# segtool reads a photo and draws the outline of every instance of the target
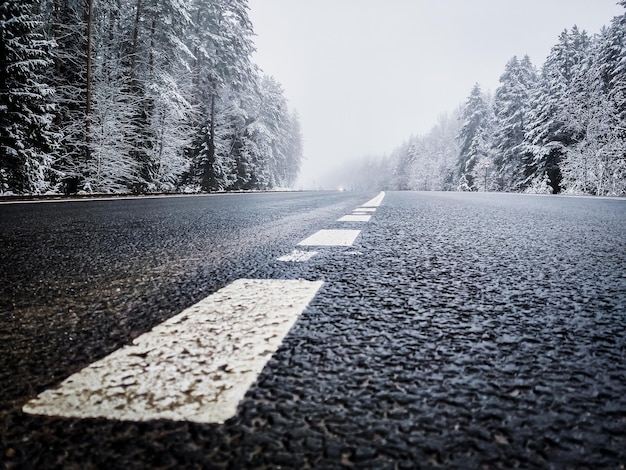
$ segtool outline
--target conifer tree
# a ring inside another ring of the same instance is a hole
[[[51,160],[50,154],[54,141],[50,128],[52,107],[50,101],[53,90],[45,81],[43,72],[51,63],[50,50],[54,43],[45,39],[42,33],[40,18],[36,15],[34,2],[25,0],[2,0],[0,4],[0,193],[8,192],[23,193],[39,193],[47,191]]]
[[[552,49],[542,68],[538,86],[532,95],[528,129],[525,134],[525,146],[533,154],[527,166],[530,184],[544,180],[547,174],[553,193],[560,193],[562,179],[561,164],[567,148],[576,143],[576,137],[566,124],[566,111],[569,100],[569,91],[578,67],[585,61],[589,51],[590,39],[587,34],[574,27],[571,32],[565,31],[560,35],[558,43]]]
[[[620,54],[615,54],[616,47],[626,35],[619,26],[615,27],[619,21],[619,17],[614,20],[611,28],[605,28],[594,40],[586,60],[578,65],[569,92],[569,102],[564,112],[566,129],[575,137],[575,143],[567,148],[562,164],[563,184],[568,192],[600,195],[613,194],[621,194],[626,188],[626,135],[620,110],[619,93],[613,86],[620,81],[619,65],[621,58]]]
[[[230,101],[240,93],[250,92],[254,89],[257,76],[251,57],[254,48],[252,40],[253,31],[247,12],[248,7],[245,0],[194,0],[192,18],[195,23],[190,43],[195,59],[192,70],[194,81],[194,94],[201,118],[195,127],[197,131],[194,142],[188,151],[193,160],[191,179],[199,178],[201,189],[205,191],[226,189],[233,182],[229,180],[233,173],[236,162],[232,160],[227,141],[234,134],[227,129],[233,124],[227,113],[232,104],[236,109],[240,108],[239,103]]]
[[[291,187],[295,182],[300,171],[304,153],[303,140],[301,129],[300,119],[297,111],[292,111],[288,120],[285,140],[283,145],[285,154],[285,166],[282,175],[283,179],[280,184],[287,187]]]
[[[52,183],[56,189],[68,192],[75,192],[87,173],[90,154],[87,135],[89,125],[88,106],[88,46],[92,46],[88,40],[88,26],[93,18],[88,7],[92,3],[84,0],[41,0],[41,12],[46,21],[45,27],[46,33],[57,45],[52,56],[53,62],[46,72],[47,80],[55,89],[54,100],[55,112],[52,124],[55,133],[59,135],[59,145],[54,155],[54,178]]]
[[[493,104],[495,119],[495,126],[492,139],[493,145],[495,170],[498,172],[502,190],[517,190],[524,189],[525,181],[528,175],[526,174],[527,152],[523,145],[528,120],[529,98],[536,84],[536,73],[529,59],[526,55],[521,62],[515,56],[506,64],[504,72],[500,78],[500,85],[496,91]]]
[[[489,152],[489,130],[492,123],[490,111],[482,92],[479,84],[475,84],[468,98],[461,115],[462,126],[458,137],[460,149],[457,167],[457,171],[459,179],[459,189],[468,190],[476,190],[473,171],[476,165],[480,160],[487,157]]]

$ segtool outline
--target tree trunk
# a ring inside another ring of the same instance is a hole
[[[149,69],[149,76],[153,78],[154,66],[154,51],[156,46],[155,43],[156,21],[157,21],[155,14],[154,15],[151,22],[150,35],[150,40],[149,59],[148,63]]]
[[[142,0],[137,0],[136,7],[136,12],[133,30],[132,45],[130,53],[131,58],[130,69],[130,78],[131,88],[134,92],[138,89],[137,78],[137,70],[136,72],[137,63],[138,43],[140,22],[142,11]]]
[[[207,144],[207,155],[203,170],[201,189],[204,191],[209,191],[216,188],[216,179],[214,171],[215,155],[215,102],[216,96],[215,88],[211,94],[210,110],[209,137]]]
[[[87,0],[86,17],[87,38],[86,45],[86,75],[85,120],[85,144],[86,142],[85,151],[86,160],[89,161],[91,156],[91,140],[92,102],[92,97],[93,93],[92,86],[92,65],[93,59],[92,54],[93,16],[93,0]]]

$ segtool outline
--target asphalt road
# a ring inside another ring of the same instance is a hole
[[[626,467],[626,200],[498,194],[388,193],[369,222],[336,222],[375,194],[339,193],[298,193],[214,196],[61,203],[0,205],[0,458],[5,468],[620,468]],[[323,280],[324,284],[246,394],[234,417],[221,425],[159,420],[143,422],[34,416],[20,411],[25,402],[206,296],[240,278]],[[304,263],[276,260],[318,229],[356,228],[363,230],[352,247],[317,247],[318,254]]]

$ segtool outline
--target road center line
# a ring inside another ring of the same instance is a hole
[[[309,260],[318,253],[315,251],[305,251],[294,249],[290,254],[279,257],[277,261],[288,262],[305,262]]]
[[[351,215],[346,215],[341,217],[336,221],[343,222],[367,222],[371,219],[371,215],[359,214],[349,214]]]
[[[378,207],[381,203],[385,195],[385,191],[381,191],[378,195],[369,201],[364,204],[363,203],[363,207]]]
[[[297,244],[300,246],[351,246],[360,233],[360,230],[334,230],[330,229],[328,230],[320,230]]]
[[[323,281],[287,280],[254,280],[240,279],[204,299],[134,340],[132,344],[118,350],[69,377],[58,388],[45,391],[22,407],[26,413],[80,418],[99,417],[117,420],[147,421],[159,419],[189,421],[203,423],[221,423],[235,415],[238,404],[299,316],[321,287]]]

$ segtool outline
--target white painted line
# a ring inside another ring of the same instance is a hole
[[[364,206],[369,207],[378,207],[381,203],[385,195],[385,191],[381,191],[377,196],[366,203],[362,205]]]
[[[288,262],[305,262],[309,260],[318,253],[315,251],[305,251],[294,249],[290,254],[279,257],[277,261]]]
[[[360,230],[321,230],[297,244],[301,246],[351,246],[360,233]]]
[[[354,213],[359,212],[368,213],[372,213],[376,211],[376,208],[372,207],[361,207],[357,208],[353,211]]]
[[[338,219],[339,222],[367,222],[371,219],[371,215],[365,215],[354,214],[350,215],[346,215]]]
[[[45,391],[22,408],[26,413],[79,418],[98,417],[116,420],[146,421],[159,419],[189,421],[203,423],[221,423],[235,415],[238,404],[306,306],[313,298],[323,283],[319,281],[291,280],[249,280],[242,279],[232,283],[134,340],[132,344],[118,350],[66,379],[58,388]]]

